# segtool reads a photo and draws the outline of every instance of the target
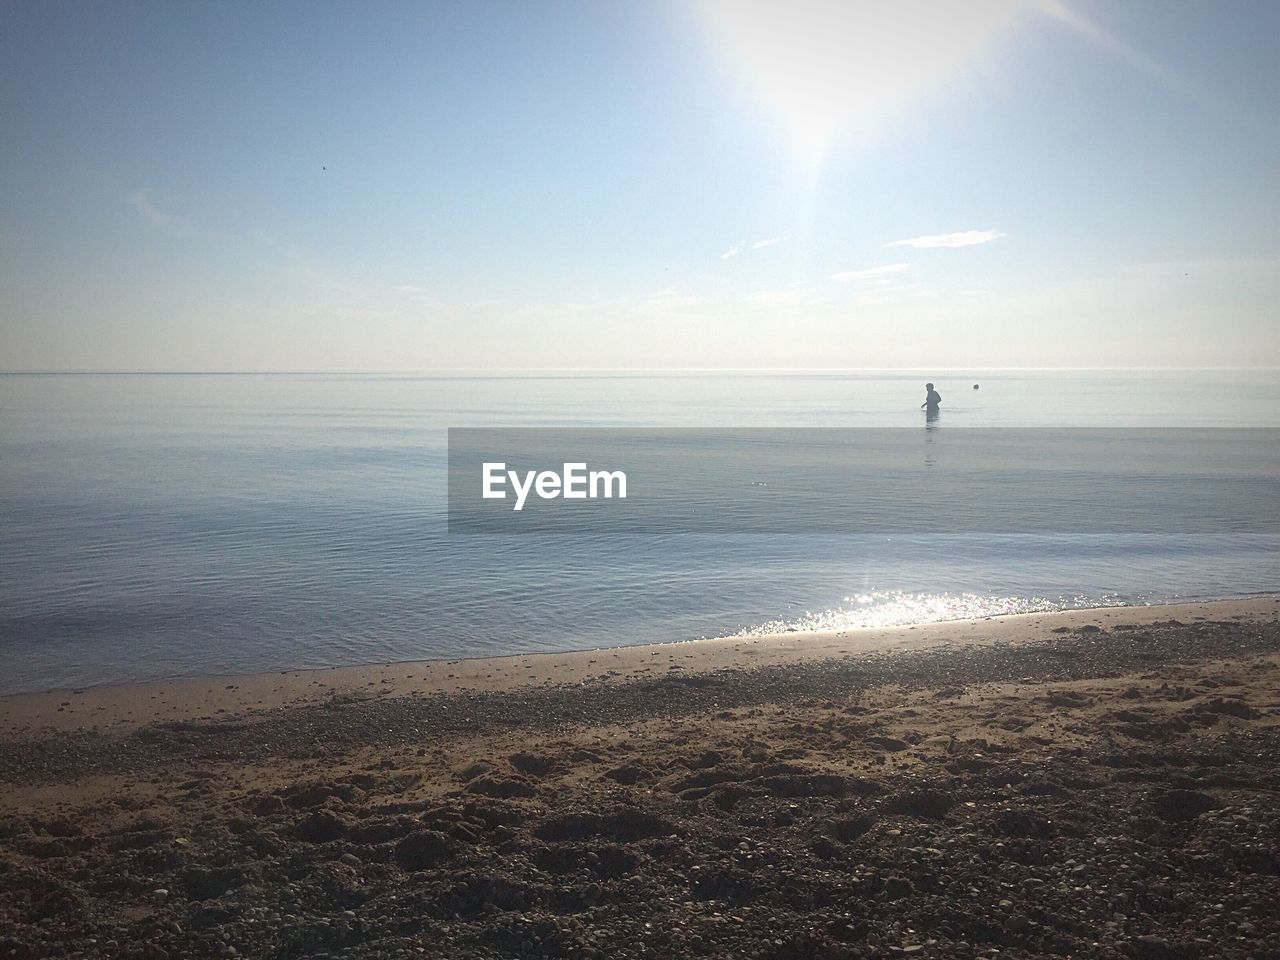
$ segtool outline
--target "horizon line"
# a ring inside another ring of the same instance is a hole
[[[1028,366],[1007,365],[986,367],[940,367],[936,366],[896,367],[468,367],[381,369],[38,369],[0,370],[0,376],[222,376],[377,375],[558,374],[598,374],[603,373],[652,374],[769,373],[790,374],[821,373],[914,372],[951,373],[1017,371],[1263,371],[1280,370],[1279,365],[1098,365]]]

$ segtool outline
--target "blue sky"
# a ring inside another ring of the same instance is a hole
[[[307,369],[1280,365],[1280,278],[1280,6],[1270,2],[974,0],[958,22],[947,4],[683,3],[66,4],[45,0],[0,7],[0,369]]]

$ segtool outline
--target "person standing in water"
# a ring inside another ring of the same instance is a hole
[[[921,404],[921,408],[926,409],[927,414],[934,414],[938,413],[941,400],[941,396],[934,388],[934,384],[930,382],[926,384],[927,393],[925,402]]]

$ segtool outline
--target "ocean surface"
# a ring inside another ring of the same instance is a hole
[[[446,430],[450,427],[890,427],[924,429],[923,382],[932,379],[944,400],[934,431],[987,427],[1280,427],[1280,375],[1275,371],[1014,371],[918,372],[386,375],[296,374],[0,375],[0,692],[405,660],[542,652],[764,632],[897,624],[1074,607],[1243,596],[1280,591],[1280,539],[1273,535],[913,535],[834,533],[581,533],[558,535],[450,535],[446,528]]]

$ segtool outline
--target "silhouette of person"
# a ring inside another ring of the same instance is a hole
[[[939,411],[941,396],[934,388],[934,384],[930,382],[926,384],[927,393],[925,402],[921,404],[921,408],[926,409],[926,413],[931,416],[936,416]]]

